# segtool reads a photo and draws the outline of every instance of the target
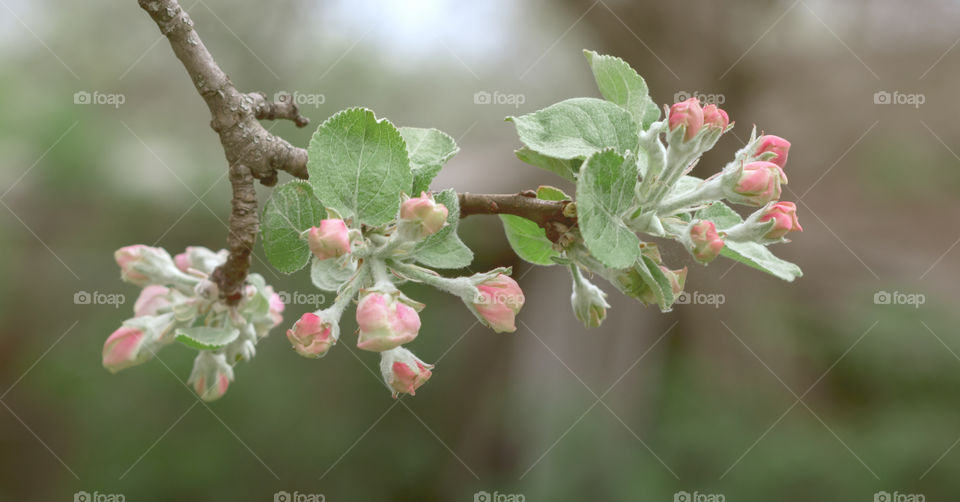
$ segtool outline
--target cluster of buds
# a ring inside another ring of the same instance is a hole
[[[254,356],[256,343],[282,321],[283,301],[256,273],[250,275],[239,305],[231,306],[221,299],[216,284],[209,279],[215,268],[227,259],[227,251],[214,252],[202,247],[189,247],[182,253],[172,257],[164,249],[142,245],[121,247],[114,255],[121,270],[122,279],[143,288],[134,304],[134,315],[108,337],[104,345],[102,357],[103,367],[114,373],[150,360],[158,351],[176,340],[199,350],[189,381],[203,400],[213,400],[222,396],[233,379],[233,365],[242,360],[249,360]],[[201,334],[217,335],[216,343],[204,338]]]
[[[384,384],[396,398],[400,394],[412,394],[430,378],[433,365],[424,362],[404,346],[416,340],[421,327],[420,311],[426,306],[406,296],[399,288],[405,281],[420,282],[458,296],[480,322],[497,332],[516,331],[515,319],[525,300],[518,284],[508,276],[508,268],[465,277],[446,278],[427,268],[416,264],[418,246],[448,226],[449,209],[425,191],[417,197],[404,197],[399,206],[396,221],[392,224],[377,228],[359,227],[351,220],[344,220],[329,209],[330,217],[302,233],[313,255],[314,285],[338,293],[333,304],[317,311],[304,313],[287,332],[287,337],[296,353],[309,358],[323,357],[340,339],[340,319],[349,305],[356,300],[356,320],[358,328],[356,348],[379,353]]]

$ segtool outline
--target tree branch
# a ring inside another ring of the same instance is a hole
[[[211,113],[211,127],[219,136],[229,166],[229,174],[233,193],[228,238],[229,255],[227,261],[213,272],[213,278],[228,304],[236,304],[242,296],[242,287],[248,271],[259,225],[254,181],[259,180],[264,186],[274,186],[278,180],[278,171],[284,171],[298,178],[307,179],[307,152],[268,132],[258,120],[290,119],[299,127],[305,127],[310,121],[301,115],[292,99],[269,100],[264,93],[241,93],[218,65],[195,31],[192,19],[176,0],[138,0],[140,7],[148,13],[168,40],[175,55],[180,60]],[[537,199],[533,191],[510,195],[485,195],[464,193],[459,195],[462,217],[477,214],[512,214],[532,220],[546,230],[549,239],[556,241],[576,224],[576,219],[568,208],[570,201],[548,201]]]

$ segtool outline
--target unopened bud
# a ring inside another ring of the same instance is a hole
[[[692,97],[684,101],[672,105],[670,109],[668,121],[669,129],[672,131],[684,125],[685,129],[684,140],[689,141],[698,133],[704,124],[704,114],[700,104],[698,98]]]
[[[419,239],[434,234],[444,227],[449,213],[447,208],[442,204],[436,202],[431,195],[422,191],[421,196],[408,199],[402,203],[400,213],[401,224],[411,230],[405,230],[412,239]]]
[[[525,301],[524,295],[516,281],[504,274],[500,274],[477,285],[480,295],[473,305],[481,319],[485,324],[496,332],[512,332],[516,330],[515,321],[515,316],[521,309]]]
[[[696,259],[702,263],[708,263],[712,261],[719,255],[725,244],[723,240],[718,234],[714,222],[707,220],[701,220],[691,225],[689,233],[691,248],[691,252]]]
[[[321,221],[318,227],[313,227],[309,230],[308,237],[308,244],[311,251],[318,259],[323,260],[342,256],[350,252],[350,247],[349,232],[345,222],[341,219],[326,219]]]
[[[361,298],[356,309],[356,317],[359,328],[358,348],[371,351],[380,352],[394,348],[411,341],[417,336],[421,325],[419,315],[416,310],[399,300],[396,294],[389,293],[371,292]]]
[[[764,222],[774,219],[774,224],[765,237],[769,239],[780,239],[789,232],[796,231],[802,231],[796,213],[796,206],[793,202],[781,201],[773,205],[760,217],[759,221]]]
[[[434,366],[426,363],[421,360],[408,350],[402,347],[398,347],[393,349],[381,352],[381,373],[385,383],[391,390],[395,399],[400,393],[414,395],[417,388],[423,385],[431,377]]]
[[[305,313],[294,325],[292,329],[287,330],[286,336],[298,354],[305,357],[316,358],[324,356],[337,340],[336,326],[313,313]]]

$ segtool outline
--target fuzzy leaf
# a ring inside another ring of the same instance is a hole
[[[177,329],[175,337],[176,340],[190,347],[200,350],[215,350],[221,348],[237,339],[240,333],[238,329],[234,328],[196,326],[198,327],[183,328]]]
[[[336,113],[317,128],[308,145],[308,169],[311,184],[320,198],[329,206],[335,209],[345,217],[356,217],[360,220],[352,223],[357,228],[360,222],[375,226],[384,224],[394,219],[398,211],[401,193],[411,189],[413,178],[405,142],[399,131],[386,119],[377,119],[372,111],[364,108],[353,108]]]
[[[467,267],[473,261],[473,253],[461,240],[457,234],[457,227],[460,219],[459,210],[459,201],[457,193],[452,189],[448,189],[433,195],[436,201],[445,205],[448,210],[447,225],[435,234],[428,237],[416,247],[413,252],[418,262],[429,267],[448,269]]]
[[[583,161],[577,159],[567,160],[553,158],[538,153],[526,147],[523,147],[515,151],[515,155],[522,161],[528,164],[543,168],[568,180],[575,182],[577,173]]]
[[[326,291],[334,292],[355,273],[357,268],[356,262],[350,259],[345,260],[337,259],[332,259],[320,260],[313,256],[310,274],[312,283],[319,289]]]
[[[436,129],[431,129],[407,127],[401,127],[399,130],[405,141],[410,160],[413,177],[413,185],[410,195],[417,196],[423,191],[428,191],[432,180],[440,171],[444,163],[457,153],[459,149],[452,137]]]
[[[544,229],[533,221],[514,215],[500,215],[505,231],[506,236],[512,248],[520,258],[531,263],[544,266],[555,265],[560,257],[560,253],[554,249],[553,244],[547,237]],[[537,191],[537,198],[544,200],[560,201],[571,199],[568,195],[558,188],[547,186],[540,186]]]
[[[310,252],[306,241],[299,238],[302,232],[317,224],[326,217],[326,212],[321,202],[316,198],[310,185],[303,181],[295,180],[276,188],[265,206],[261,223],[263,238],[263,245],[267,258],[273,266],[283,273],[290,274],[304,267],[309,260]]]
[[[529,149],[541,155],[563,160],[584,159],[596,152],[606,148],[612,148],[623,155],[628,151],[634,152],[638,150],[638,126],[628,111],[611,102],[593,98],[574,98],[557,103],[539,111],[519,117],[510,117],[506,119],[514,122],[520,139]]]
[[[660,117],[660,109],[648,95],[648,88],[644,80],[628,63],[617,57],[606,55],[602,55],[585,49],[584,53],[592,70],[599,89],[604,98],[622,107],[630,112],[636,122],[646,129]]]
[[[580,230],[586,245],[592,254],[606,266],[621,269],[629,267],[635,262],[640,253],[639,238],[624,224],[623,215],[630,209],[634,199],[634,188],[637,182],[635,162],[632,157],[626,159],[613,150],[605,150],[589,157],[581,170],[580,179],[577,185],[577,211]]]

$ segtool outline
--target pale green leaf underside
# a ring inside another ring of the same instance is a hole
[[[591,253],[605,265],[612,268],[626,268],[632,266],[639,255],[639,239],[624,223],[623,216],[630,208],[633,202],[635,186],[637,182],[635,163],[632,157],[626,159],[613,150],[605,150],[589,157],[581,170],[576,194],[579,225],[584,241]]]
[[[637,122],[645,129],[660,117],[660,109],[649,96],[647,86],[644,80],[628,63],[617,57],[599,54],[585,49],[584,53],[592,70],[599,89],[604,98],[628,110]]]
[[[306,241],[299,237],[302,232],[317,224],[327,216],[322,203],[314,196],[312,187],[304,181],[292,181],[276,188],[265,206],[261,223],[264,249],[269,262],[281,272],[290,274],[304,267],[309,260],[310,252]]]
[[[539,167],[558,175],[570,181],[576,181],[576,174],[579,170],[582,161],[578,159],[566,160],[549,157],[538,153],[525,146],[515,151],[515,155],[522,161],[528,164]]]
[[[417,262],[430,267],[448,269],[467,267],[473,260],[473,253],[461,240],[457,234],[457,228],[459,221],[459,201],[457,193],[452,189],[448,189],[433,195],[436,201],[445,205],[448,210],[447,225],[437,233],[428,237],[418,245],[414,251]]]
[[[235,328],[218,327],[208,327],[201,326],[195,327],[177,329],[175,337],[176,340],[190,347],[201,350],[215,350],[221,348],[237,339],[239,335],[239,330]]]
[[[723,256],[770,274],[786,281],[791,282],[803,275],[799,266],[775,256],[766,246],[753,242],[740,242],[726,241],[725,245],[721,252]],[[742,218],[733,209],[721,202],[716,202],[697,212],[697,218],[713,221],[719,230],[731,227],[742,222]]]
[[[361,222],[374,226],[385,224],[395,218],[399,207],[401,193],[411,189],[413,178],[405,142],[399,131],[386,119],[377,119],[372,111],[364,108],[354,108],[339,112],[320,125],[310,141],[308,148],[308,170],[311,183],[320,199],[346,217],[357,217]],[[359,222],[354,221],[354,227],[359,226]]]
[[[441,169],[444,163],[456,154],[459,150],[452,137],[436,129],[432,129],[408,127],[401,127],[399,130],[406,143],[411,165],[413,177],[413,185],[410,195],[414,196],[418,195],[423,191],[428,191],[431,182]]]
[[[557,103],[539,111],[519,117],[510,117],[506,119],[514,122],[520,139],[529,149],[544,156],[562,160],[585,159],[592,154],[606,148],[612,148],[624,155],[627,151],[636,152],[638,148],[638,127],[628,111],[611,102],[593,98],[574,98]]]
[[[326,291],[334,292],[356,272],[356,262],[352,260],[334,259],[330,259],[320,260],[313,256],[310,273],[311,280],[316,288]]]

